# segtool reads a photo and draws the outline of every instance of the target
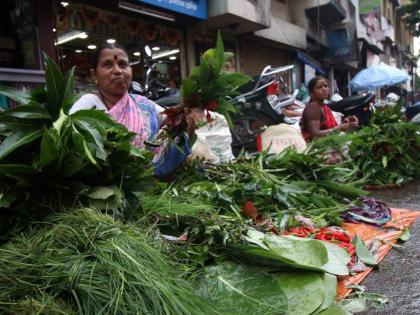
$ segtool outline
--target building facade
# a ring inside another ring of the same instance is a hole
[[[94,87],[93,71],[90,58],[95,48],[106,42],[121,44],[127,49],[134,74],[134,80],[142,81],[144,69],[143,47],[150,44],[157,67],[156,76],[164,83],[171,80],[179,84],[199,61],[201,53],[214,45],[218,29],[222,32],[226,50],[235,52],[235,59],[228,65],[228,69],[252,75],[258,75],[266,65],[279,66],[295,64],[293,73],[285,78],[291,88],[298,88],[316,74],[322,74],[329,78],[332,89],[345,96],[350,93],[347,88],[348,81],[361,69],[382,62],[404,69],[410,74],[414,74],[413,49],[413,36],[398,8],[409,0],[221,0],[216,1],[194,0],[161,1],[157,0],[78,0],[70,1],[48,0],[3,0],[3,9],[0,13],[0,83],[20,87],[30,87],[44,82],[43,63],[43,52],[55,59],[64,71],[76,65],[76,81],[79,88],[86,90]],[[401,86],[408,91],[412,90],[412,82]],[[8,106],[2,100],[1,106]]]

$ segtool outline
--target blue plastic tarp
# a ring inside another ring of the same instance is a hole
[[[371,89],[380,88],[386,86],[390,86],[409,80],[410,76],[405,72],[399,68],[393,67],[383,63],[371,66],[359,72],[349,83],[349,87],[356,90],[367,89]]]

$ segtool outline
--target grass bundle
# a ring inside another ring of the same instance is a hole
[[[197,216],[205,214],[217,214],[217,207],[206,200],[197,198],[195,195],[178,195],[175,189],[171,191],[168,189],[162,192],[162,194],[145,194],[141,196],[140,200],[143,211],[147,214],[153,213],[162,216]]]
[[[196,295],[191,285],[180,277],[174,265],[154,247],[144,230],[115,221],[110,217],[88,209],[53,215],[48,222],[40,224],[41,228],[15,238],[0,248],[0,310],[9,313],[27,304],[47,302],[53,306],[62,303],[71,307],[75,314],[208,314],[213,313],[208,304]],[[40,294],[54,298],[54,303],[49,299],[39,299]]]

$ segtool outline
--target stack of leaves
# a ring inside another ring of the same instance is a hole
[[[335,304],[336,286],[337,282],[334,276],[317,272],[306,271],[292,272],[294,271],[281,272],[266,268],[248,266],[226,261],[206,268],[201,287],[202,295],[225,314],[231,315],[235,314],[276,315],[284,314],[293,315],[328,314],[349,314],[344,312],[327,313],[333,309],[343,309]]]
[[[420,125],[404,121],[401,114],[401,110],[402,102],[394,106],[388,106],[378,109],[374,114],[369,125],[365,127],[353,134],[336,134],[327,136],[316,141],[311,148],[312,152],[319,153],[328,151],[332,149],[339,151],[349,151],[344,156],[346,157],[341,166],[355,170],[349,175],[353,176],[353,181],[358,181],[380,186],[390,184],[395,185],[400,185],[412,179],[420,177],[420,162],[418,158],[420,151]]]
[[[5,87],[0,87],[0,93],[15,100],[23,105],[0,112],[0,196],[1,218],[0,236],[26,222],[43,216],[50,211],[58,211],[66,207],[71,207],[79,202],[101,208],[114,208],[123,209],[130,201],[135,200],[134,193],[153,183],[152,173],[148,166],[151,157],[140,152],[129,143],[133,135],[123,126],[115,122],[104,112],[93,110],[84,110],[68,116],[68,111],[75,101],[73,69],[64,77],[52,60],[45,56],[46,86],[25,92]]]
[[[201,57],[199,66],[195,67],[187,78],[182,83],[181,91],[182,101],[178,106],[167,109],[162,113],[167,116],[162,125],[167,127],[167,135],[174,138],[186,130],[190,135],[198,128],[197,121],[194,117],[194,111],[200,112],[207,111],[207,120],[210,121],[211,117],[209,111],[215,111],[224,115],[228,122],[231,122],[230,114],[235,113],[237,110],[229,96],[235,93],[236,89],[248,81],[247,77],[238,73],[228,73],[223,70],[226,61],[233,57],[233,53],[225,52],[223,42],[219,31],[218,35],[216,48],[207,50]]]
[[[275,231],[279,233],[287,229],[301,224],[297,217],[309,218],[318,228],[342,223],[341,215],[352,205],[347,198],[354,199],[366,193],[354,185],[346,183],[348,170],[325,164],[316,154],[303,155],[289,149],[279,156],[268,157],[264,154],[254,157],[246,158],[227,165],[205,165],[194,162],[185,166],[185,170],[169,188],[144,195],[140,198],[144,213],[156,223],[162,233],[177,239],[188,234],[188,242],[177,242],[184,245],[188,248],[178,251],[178,259],[192,260],[202,265],[210,258],[219,256],[227,247],[236,245],[241,242],[241,236],[251,226],[262,231]]]
[[[61,304],[64,309],[54,314],[163,314],[214,314],[215,312],[202,298],[195,294],[193,287],[180,277],[178,266],[173,264],[154,247],[155,241],[149,236],[148,230],[115,221],[112,217],[87,209],[82,209],[51,216],[47,221],[38,225],[37,229],[16,237],[7,244],[0,247],[0,310],[7,313],[16,311],[20,314],[32,313],[34,303],[41,310],[46,303],[46,308],[57,309]],[[64,311],[65,307],[73,312],[68,313]]]
[[[360,178],[366,178],[370,184],[377,185],[381,185],[394,184],[399,185],[412,179],[420,177],[420,161],[418,158],[420,150],[420,125],[408,122],[392,122],[379,125],[372,124],[359,131],[349,147],[349,159],[346,165],[355,164],[357,168],[356,176]]]
[[[244,244],[231,248],[235,258],[235,262],[224,260],[205,268],[205,274],[202,280],[201,291],[203,296],[226,314],[241,314],[245,313],[260,314],[289,314],[298,315],[321,314],[347,314],[343,308],[335,303],[337,283],[336,275],[347,275],[349,271],[346,265],[351,259],[344,249],[325,241],[298,238],[290,236],[277,236],[269,233],[265,234],[249,228]]]
[[[214,205],[220,207],[229,213],[235,212],[240,213],[243,206],[247,201],[251,201],[260,212],[275,213],[287,210],[292,210],[293,214],[301,214],[311,216],[311,211],[320,210],[324,212],[335,209],[340,209],[344,210],[349,202],[343,197],[354,198],[365,194],[364,190],[359,189],[357,184],[346,183],[351,177],[351,170],[331,165],[325,164],[323,159],[319,157],[315,153],[301,154],[292,149],[283,151],[280,155],[270,156],[263,154],[238,160],[234,163],[223,165],[209,165],[199,168],[189,167],[188,172],[173,185],[179,194],[195,195],[197,199],[204,198],[211,200]],[[331,220],[323,224],[339,223],[341,219],[331,217]]]

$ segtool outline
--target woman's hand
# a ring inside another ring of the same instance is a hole
[[[343,122],[343,123],[337,126],[336,128],[340,131],[347,131],[351,129],[352,127],[352,123],[348,122]]]
[[[358,122],[344,122],[335,128],[339,129],[337,130],[343,131],[347,131],[351,129],[354,129],[358,127]]]
[[[196,108],[191,108],[186,114],[186,119],[188,127],[187,131],[190,135],[194,133],[196,129],[197,129],[207,122],[206,117],[202,109]]]
[[[352,125],[352,127],[357,127],[359,123],[358,118],[356,116],[352,115],[350,116],[349,116],[343,119],[343,123],[351,123]]]

